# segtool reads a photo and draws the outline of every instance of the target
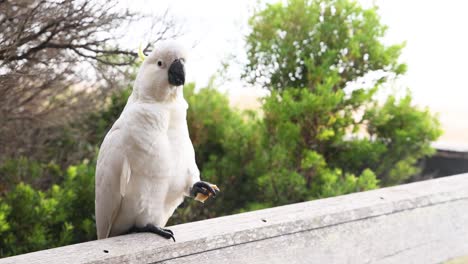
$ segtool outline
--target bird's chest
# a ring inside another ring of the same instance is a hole
[[[190,140],[186,118],[186,108],[182,105],[181,107],[175,108],[170,112],[170,120],[168,124],[167,136],[169,143],[171,151],[172,156],[174,161],[175,169],[182,169],[181,166],[184,167],[190,157],[190,150],[193,148]]]
[[[171,178],[170,183],[173,189],[183,191],[187,188],[188,177],[190,177],[190,168],[193,162],[193,149],[188,133],[186,124],[180,123],[177,128],[172,131],[174,133],[169,133],[168,139],[169,139],[170,150],[172,159],[171,162]]]
[[[143,187],[150,189],[153,185],[160,190],[164,189],[175,198],[180,197],[188,187],[187,183],[190,176],[189,169],[194,162],[194,157],[193,148],[189,136],[186,120],[186,107],[182,106],[170,108],[165,108],[166,111],[149,111],[144,114],[140,120],[139,126],[135,126],[135,129],[139,129],[138,137],[132,136],[135,143],[136,147],[132,148],[131,158],[138,177],[142,177],[147,181]]]

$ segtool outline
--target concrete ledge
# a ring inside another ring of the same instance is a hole
[[[176,233],[177,243],[168,241],[151,234],[136,234],[95,241],[26,254],[0,260],[0,264],[9,263],[200,263],[375,263],[438,263],[468,254],[468,174],[460,175],[348,195],[279,207],[180,225],[170,227]]]

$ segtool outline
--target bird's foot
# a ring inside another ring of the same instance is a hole
[[[216,195],[220,190],[216,185],[207,182],[201,181],[199,181],[194,184],[191,190],[191,196],[195,198],[194,199],[203,203],[207,199],[212,196],[215,197]]]
[[[174,235],[173,231],[172,231],[169,229],[162,228],[160,229],[168,233],[169,233],[173,236]],[[172,237],[172,238],[174,239],[174,243],[175,241],[174,237]]]
[[[129,233],[137,233],[148,232],[156,234],[163,237],[167,239],[171,239],[172,238],[174,242],[176,241],[174,235],[174,234],[171,230],[155,226],[156,225],[150,224],[148,224],[144,227],[137,227],[135,226],[131,228],[128,232]]]

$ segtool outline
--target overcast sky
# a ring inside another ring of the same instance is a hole
[[[408,63],[408,72],[394,85],[400,89],[410,88],[417,105],[428,106],[441,113],[443,123],[452,118],[447,114],[454,111],[465,113],[456,118],[468,127],[468,87],[466,79],[468,75],[468,28],[467,1],[459,0],[439,0],[417,1],[393,0],[359,0],[363,5],[368,7],[373,3],[378,4],[382,22],[389,27],[384,43],[391,44],[406,41],[406,46],[401,57],[402,61]],[[159,13],[168,8],[177,21],[184,24],[186,33],[182,40],[190,46],[197,42],[196,47],[192,49],[188,69],[188,80],[196,82],[198,87],[205,85],[209,79],[219,68],[222,61],[232,59],[228,55],[235,54],[241,61],[243,56],[243,37],[248,31],[247,20],[256,1],[240,0],[236,1],[206,0],[197,1],[169,0],[152,1],[148,0],[128,1],[133,7],[145,12]],[[232,93],[240,93],[253,92],[250,88],[238,81],[239,67],[234,67],[232,71],[233,80],[226,80],[221,88]]]

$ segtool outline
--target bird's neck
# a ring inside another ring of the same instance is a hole
[[[183,86],[171,88],[175,89],[172,95],[165,100],[161,101],[154,97],[139,93],[139,90],[134,88],[130,96],[127,101],[126,108],[130,105],[135,103],[152,104],[159,105],[169,110],[180,109],[184,111],[189,107],[186,101],[183,96]]]
[[[135,85],[131,95],[133,101],[139,102],[150,103],[166,104],[170,104],[178,100],[183,99],[183,86],[171,87],[164,88],[160,89],[143,89]]]

